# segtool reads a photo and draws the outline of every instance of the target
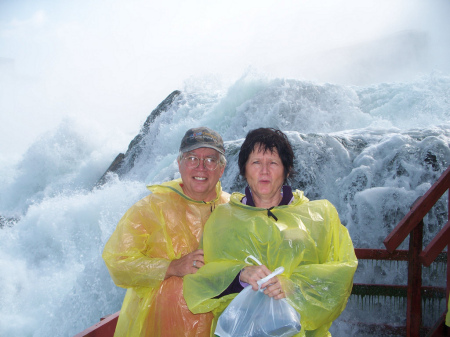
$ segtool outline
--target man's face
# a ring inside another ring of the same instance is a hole
[[[182,180],[182,188],[185,194],[192,199],[199,201],[203,201],[207,202],[216,198],[216,193],[215,188],[218,181],[221,177],[224,171],[225,167],[219,164],[214,171],[209,170],[205,167],[203,158],[213,158],[219,162],[220,154],[216,150],[209,148],[199,148],[183,154],[183,158],[178,164]],[[199,158],[199,165],[195,168],[189,168],[184,158],[192,156]]]

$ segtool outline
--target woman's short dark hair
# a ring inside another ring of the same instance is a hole
[[[245,166],[250,155],[255,149],[255,147],[261,148],[264,152],[268,151],[272,152],[276,149],[284,167],[285,181],[288,176],[292,177],[294,173],[293,166],[294,154],[290,143],[286,135],[282,131],[272,128],[260,128],[249,131],[240,149],[238,163],[240,171],[240,175],[245,178]]]

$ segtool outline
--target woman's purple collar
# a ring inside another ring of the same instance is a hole
[[[291,187],[287,185],[283,185],[282,190],[282,198],[278,206],[287,205],[288,205],[292,202],[293,195]],[[254,202],[250,188],[248,185],[245,189],[245,195],[246,196],[241,199],[241,203],[246,204],[246,205],[256,207]]]

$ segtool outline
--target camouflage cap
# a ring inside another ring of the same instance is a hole
[[[206,127],[200,127],[196,128],[192,128],[188,130],[181,141],[180,150],[182,153],[194,150],[202,147],[211,148],[217,151],[223,155],[225,155],[225,151],[223,142],[222,138],[218,133],[213,130]]]

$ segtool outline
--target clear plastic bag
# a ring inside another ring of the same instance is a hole
[[[220,316],[216,327],[215,334],[220,337],[289,337],[299,333],[301,328],[300,321],[300,316],[296,310],[284,299],[276,300],[264,294],[261,285],[271,278],[283,272],[285,268],[279,267],[274,272],[258,282],[259,290],[255,291],[249,285],[235,297]],[[249,256],[254,260],[261,264],[255,257]]]

